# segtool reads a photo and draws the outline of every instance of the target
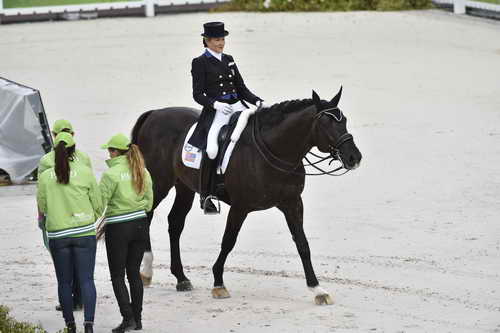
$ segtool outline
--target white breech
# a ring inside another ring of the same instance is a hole
[[[216,113],[207,137],[207,147],[206,151],[209,158],[214,160],[217,155],[218,151],[218,135],[222,127],[228,123],[231,117],[234,112],[243,111],[248,109],[239,101],[230,105],[233,112],[226,115],[221,112],[216,110]]]

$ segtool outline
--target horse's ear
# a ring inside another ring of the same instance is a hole
[[[313,90],[312,93],[312,99],[317,108],[319,109],[319,108],[321,104],[321,100],[318,94]]]
[[[330,103],[334,105],[336,107],[337,107],[341,97],[342,93],[342,86],[341,86],[339,91],[331,101]]]

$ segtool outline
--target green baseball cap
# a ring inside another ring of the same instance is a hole
[[[122,150],[128,150],[130,145],[130,139],[125,135],[120,133],[115,135],[108,141],[108,143],[101,146],[102,149],[107,149],[112,148]]]
[[[60,133],[62,131],[66,129],[71,130],[69,131],[73,132],[73,128],[70,122],[66,120],[62,119],[56,120],[53,126],[53,132],[57,134],[56,135]]]
[[[58,134],[55,139],[55,146],[57,146],[60,142],[64,142],[66,146],[67,147],[71,147],[75,145],[75,142],[73,137],[70,133],[64,132],[62,132]]]

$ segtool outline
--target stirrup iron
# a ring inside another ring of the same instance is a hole
[[[203,204],[203,208],[202,206],[205,215],[216,215],[220,214],[221,209],[220,202],[217,196],[211,195],[209,195],[204,199]],[[208,211],[207,208],[210,203],[210,201],[214,205],[215,209],[215,211]],[[217,201],[217,204],[216,204],[209,200],[213,200]]]

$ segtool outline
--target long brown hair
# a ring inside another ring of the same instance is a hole
[[[139,148],[136,144],[131,144],[129,149],[126,155],[132,172],[132,179],[133,185],[136,191],[139,195],[143,194],[145,190],[145,164],[143,156]]]
[[[73,161],[73,155],[75,150],[75,146],[67,148],[65,142],[61,141],[55,148],[55,171],[58,183],[63,184],[68,184],[70,179],[70,168],[69,161]]]
[[[143,156],[139,148],[136,144],[131,144],[128,150],[118,150],[120,153],[120,155],[126,155],[131,170],[132,176],[132,180],[133,186],[135,190],[138,195],[142,195],[145,190],[145,164]]]

